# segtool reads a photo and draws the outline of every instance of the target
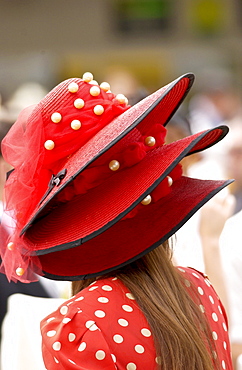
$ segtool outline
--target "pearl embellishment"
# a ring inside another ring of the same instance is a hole
[[[103,114],[104,110],[104,107],[101,105],[96,105],[94,108],[94,112],[96,115],[100,115]]]
[[[73,82],[71,82],[68,86],[68,90],[72,93],[73,93],[77,92],[79,88],[77,83]]]
[[[56,112],[52,114],[51,117],[51,121],[55,123],[59,123],[61,121],[62,117],[60,113]]]
[[[93,76],[92,73],[88,72],[87,72],[83,74],[83,79],[85,82],[89,82],[93,80]]]
[[[170,186],[172,186],[173,182],[173,179],[169,176],[167,176],[168,184]]]
[[[13,242],[9,242],[7,245],[7,249],[11,251],[14,249],[14,243]]]
[[[100,84],[100,88],[106,92],[110,90],[110,86],[109,83],[105,82],[103,82]]]
[[[55,145],[54,141],[50,140],[47,140],[44,144],[45,149],[50,150],[52,150],[55,146]]]
[[[16,269],[16,273],[18,276],[22,276],[25,272],[25,270],[23,268],[19,267]]]
[[[89,84],[96,85],[98,85],[98,82],[95,80],[93,80],[89,82]]]
[[[128,99],[122,94],[117,94],[116,98],[119,102],[121,104],[128,104]]]
[[[115,171],[117,171],[120,167],[120,163],[116,160],[112,160],[111,162],[110,160],[109,166],[110,170]]]
[[[94,85],[94,87],[93,85],[90,89],[90,94],[93,96],[98,96],[100,93],[100,88],[99,87]]]
[[[81,122],[78,120],[73,120],[71,123],[71,128],[74,130],[79,130],[81,126]]]
[[[151,203],[152,199],[151,195],[147,195],[141,202],[143,205],[147,205]]]
[[[75,108],[79,109],[83,108],[85,104],[83,99],[79,98],[75,100],[74,103]]]
[[[148,136],[147,138],[146,136],[145,143],[146,145],[151,147],[155,145],[156,143],[156,141],[154,137],[150,136]]]

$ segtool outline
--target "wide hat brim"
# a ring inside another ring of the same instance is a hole
[[[153,204],[143,207],[136,216],[130,219],[121,219],[129,212],[140,203],[145,196],[154,190],[157,186],[174,168],[185,156],[205,149],[222,139],[229,130],[224,126],[205,131],[185,138],[173,143],[159,147],[147,153],[146,157],[138,164],[117,173],[97,187],[52,210],[37,221],[23,235],[24,242],[29,254],[38,256],[45,276],[54,279],[76,280],[88,277],[96,276],[117,268],[143,255],[173,234],[177,230],[207,201],[217,192],[230,183],[229,181],[215,181],[191,179],[184,177],[174,182],[171,188],[171,193]]]
[[[102,129],[84,145],[64,161],[62,161],[62,167],[58,170],[67,169],[66,175],[59,185],[53,188],[41,203],[37,204],[33,212],[22,229],[20,235],[24,234],[41,215],[48,205],[62,190],[93,162],[130,133],[130,140],[133,140],[132,133],[137,126],[145,127],[149,127],[153,121],[157,121],[165,126],[185,98],[193,83],[195,76],[191,73],[187,73],[147,97],[114,119],[106,126]]]

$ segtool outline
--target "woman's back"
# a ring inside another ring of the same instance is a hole
[[[43,350],[44,358],[49,370],[58,369],[74,369],[117,369],[121,370],[156,369],[161,362],[161,358],[157,356],[151,329],[146,319],[133,296],[120,279],[111,278],[101,279],[86,288],[66,302],[55,312],[42,321]],[[214,349],[213,356],[217,359],[221,369],[232,369],[230,354],[230,348],[227,329],[227,319],[220,301],[207,278],[195,270],[187,268],[179,268],[179,272],[184,279],[184,286],[191,297],[202,313],[207,319],[210,326],[214,343]]]

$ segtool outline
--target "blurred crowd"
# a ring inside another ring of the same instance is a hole
[[[235,182],[212,199],[183,226],[172,240],[172,245],[174,252],[174,263],[192,267],[206,273],[222,301],[227,311],[229,319],[229,328],[235,369],[242,370],[242,364],[242,252],[240,244],[240,228],[242,224],[242,107],[241,96],[242,92],[235,89],[233,82],[226,72],[222,73],[207,71],[201,79],[203,83],[197,86],[197,90],[184,108],[179,109],[167,126],[167,143],[180,139],[193,133],[225,124],[230,127],[230,132],[224,140],[208,151],[187,157],[182,161],[183,171],[187,176],[209,179],[218,179],[233,178]],[[7,311],[8,297],[15,293],[25,294],[32,296],[55,298],[65,298],[68,294],[68,284],[60,282],[56,283],[41,279],[37,283],[25,284],[8,282],[3,274],[0,274],[0,326]],[[29,83],[22,86],[6,101],[2,101],[0,107],[0,141],[4,137],[22,109],[29,105],[37,103],[46,93],[45,88],[37,83]],[[139,101],[149,93],[130,72],[119,68],[111,71],[103,78],[109,82],[114,93],[123,93],[132,105]],[[0,152],[0,195],[1,197],[6,174],[10,166],[4,161]],[[8,370],[3,360],[1,370]],[[2,198],[0,198],[0,213],[3,205]],[[42,370],[41,363],[38,369]]]

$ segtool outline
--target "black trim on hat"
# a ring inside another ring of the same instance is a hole
[[[125,136],[133,129],[145,118],[150,114],[153,110],[178,83],[185,78],[189,78],[189,82],[185,91],[182,97],[173,110],[163,125],[166,126],[170,119],[182,103],[185,98],[190,90],[191,87],[194,81],[195,77],[192,73],[188,73],[181,76],[169,84],[169,88],[146,110],[144,111],[142,115],[137,118],[131,125],[112,141],[103,149],[99,152],[88,162],[74,174],[64,183],[60,186],[58,190],[49,198],[47,202],[43,204],[35,214],[33,218],[29,221],[21,231],[20,235],[21,237],[34,222],[48,204],[58,194],[84,170],[87,166],[91,164],[103,154],[119,141]],[[129,109],[131,109],[136,106],[134,106]]]
[[[114,267],[101,271],[94,273],[82,275],[70,276],[61,276],[53,274],[43,271],[44,277],[49,279],[56,280],[67,280],[71,281],[84,280],[90,278],[96,278],[97,276],[101,276],[111,272],[119,269],[133,262],[142,257],[156,248],[161,244],[168,239],[180,229],[198,210],[215,195],[220,191],[233,182],[235,180],[225,180],[223,184],[219,187],[215,189],[211,192],[199,203],[183,218],[181,222],[180,222],[171,230],[158,241],[150,246],[145,250],[139,254],[123,263]]]
[[[198,143],[207,135],[211,132],[217,130],[221,130],[221,134],[210,146],[218,142],[227,134],[228,130],[227,126],[219,126],[219,127],[212,129],[203,132],[192,141],[174,161],[163,173],[138,199],[115,218],[109,222],[101,228],[86,236],[86,237],[58,245],[42,250],[36,250],[31,254],[39,256],[59,251],[70,249],[81,245],[97,236],[105,231],[111,227],[121,219],[128,213],[137,205],[160,184],[160,183],[176,166],[190,151]],[[167,145],[173,145],[173,143]]]

